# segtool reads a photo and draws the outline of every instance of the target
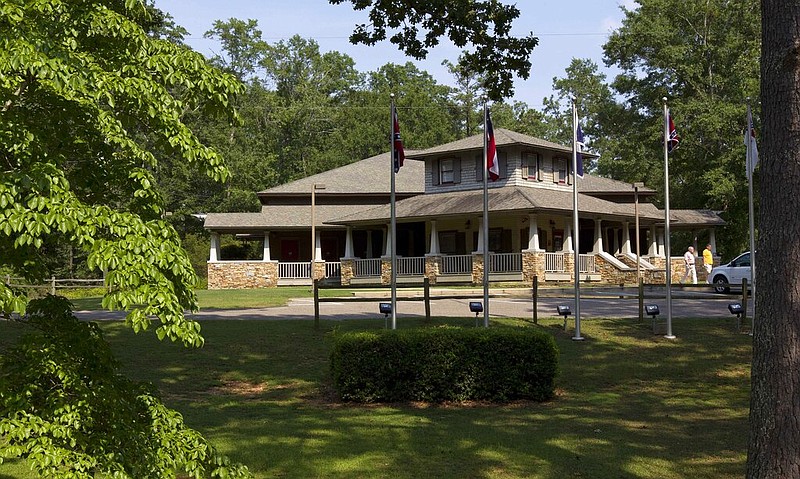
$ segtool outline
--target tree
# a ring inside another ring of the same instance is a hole
[[[760,31],[758,4],[753,0],[640,0],[637,10],[627,11],[621,28],[612,34],[604,47],[607,64],[616,66],[623,71],[612,82],[616,95],[622,99],[622,108],[614,113],[614,120],[604,127],[607,137],[617,139],[608,145],[599,164],[600,171],[630,181],[644,181],[649,185],[663,184],[662,121],[662,97],[668,97],[670,109],[681,139],[680,148],[670,156],[670,200],[676,208],[708,208],[722,211],[727,224],[719,237],[732,253],[740,251],[747,244],[747,188],[744,170],[744,146],[742,141],[747,97],[756,98],[758,93],[758,54]]]
[[[201,143],[179,118],[186,109],[235,118],[230,101],[242,89],[236,79],[209,66],[201,56],[154,34],[164,28],[156,22],[165,19],[141,0],[77,2],[9,0],[0,5],[0,255],[0,266],[30,282],[41,281],[48,273],[41,246],[52,239],[86,251],[89,268],[105,271],[108,291],[102,301],[106,308],[128,310],[127,323],[138,333],[157,321],[156,335],[197,347],[203,343],[198,322],[186,318],[183,311],[198,309],[193,287],[196,277],[174,229],[162,218],[164,211],[154,178],[159,158],[173,156],[200,169],[213,180],[222,181],[229,175],[219,154]],[[120,456],[115,444],[100,435],[86,438],[89,444],[82,450],[96,459],[71,463],[72,443],[63,428],[77,428],[94,417],[84,392],[92,376],[54,373],[56,380],[40,375],[41,382],[30,385],[53,392],[44,402],[70,389],[73,380],[83,382],[56,413],[55,424],[34,397],[11,394],[27,383],[7,370],[26,366],[3,361],[0,435],[21,440],[0,442],[0,457],[26,456],[41,474],[93,478],[95,473],[144,478]],[[174,475],[174,467],[186,468],[193,476],[247,475],[239,468],[206,469],[203,465],[220,462],[212,448],[196,449],[197,462],[182,461],[175,444],[192,444],[181,439],[181,421],[153,400],[143,406],[151,419],[152,440],[137,453],[169,456],[175,461],[165,467]],[[0,282],[0,311],[5,318],[21,317],[32,325],[42,317],[54,319],[46,325],[76,340],[81,328],[68,332],[69,315],[55,298],[26,312],[28,298],[25,292]],[[45,363],[65,368],[71,359],[81,363],[95,353],[68,349]],[[21,351],[31,353],[38,343],[32,342]]]
[[[513,94],[513,73],[526,80],[529,76],[531,67],[530,55],[539,40],[531,34],[520,39],[510,34],[512,23],[521,13],[514,5],[503,5],[497,0],[460,0],[445,2],[432,2],[425,0],[409,0],[402,2],[387,2],[379,0],[328,0],[336,5],[349,1],[357,11],[371,8],[369,14],[370,23],[358,25],[350,38],[351,42],[372,45],[387,38],[387,29],[398,29],[389,39],[402,51],[415,59],[425,58],[429,49],[437,45],[440,38],[446,35],[459,49],[471,44],[475,51],[465,51],[459,59],[460,65],[466,70],[484,77],[488,96],[496,102]]]
[[[800,94],[797,85],[800,69],[798,54],[800,35],[796,23],[800,15],[800,3],[777,0],[761,0],[762,45],[761,52],[761,96],[763,117],[763,135],[760,146],[760,190],[761,212],[758,218],[759,229],[756,280],[758,287],[756,300],[757,316],[754,320],[752,382],[747,477],[753,479],[800,477],[800,459],[796,446],[800,441],[800,425],[797,408],[800,394],[800,338],[800,250],[797,239],[800,234],[800,218],[797,214],[800,182]]]

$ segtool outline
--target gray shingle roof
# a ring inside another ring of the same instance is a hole
[[[266,195],[309,194],[314,184],[325,184],[326,188],[319,194],[390,194],[391,188],[391,162],[389,153],[387,152],[337,168],[259,192],[259,196]],[[414,160],[406,160],[395,177],[396,185],[396,191],[402,193],[424,193],[424,175],[425,167],[423,162]],[[410,155],[415,152],[409,149],[405,155]]]
[[[483,210],[483,190],[478,190],[428,194],[401,200],[396,203],[396,218],[407,221],[420,220],[427,217],[443,217],[481,214]],[[572,213],[572,191],[567,189],[563,190],[510,186],[489,189],[489,211],[497,213],[518,213],[522,211]],[[579,193],[578,203],[581,214],[627,217],[632,217],[634,208],[633,204],[618,204]],[[332,224],[369,223],[390,218],[390,205],[381,205],[332,220]],[[640,218],[657,220],[658,216],[640,214]]]
[[[587,174],[582,178],[578,178],[578,190],[583,193],[596,193],[633,195],[633,186],[629,183],[609,178]],[[649,196],[655,194],[655,190],[644,187],[639,187],[639,194]]]
[[[208,213],[204,223],[205,228],[219,231],[224,230],[233,232],[244,231],[251,231],[255,229],[272,230],[309,228],[311,223],[311,209],[310,205],[265,205],[259,213]],[[341,205],[315,205],[315,212],[317,227],[331,228],[331,225],[322,224],[339,217],[351,214],[357,211],[374,207],[374,205],[363,206]]]
[[[565,146],[538,138],[502,128],[494,129],[496,147],[518,145],[536,147],[559,152],[571,154],[572,150],[571,146]],[[433,155],[462,151],[479,149],[483,149],[483,133],[472,136],[441,145],[407,154],[406,156],[410,158],[421,158]],[[598,156],[588,153],[584,153],[585,156],[592,158]]]

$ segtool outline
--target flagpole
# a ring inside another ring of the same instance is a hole
[[[664,136],[664,168],[665,190],[665,228],[666,282],[667,328],[665,338],[671,339],[675,338],[672,331],[672,312],[671,289],[671,259],[670,236],[670,217],[669,194],[669,178],[668,143],[670,139],[669,112],[667,105],[667,98],[663,96]]]
[[[396,329],[396,251],[396,205],[395,162],[399,161],[396,157],[394,145],[394,136],[395,100],[395,96],[393,93],[389,95],[391,99],[390,122],[390,144],[391,194],[390,198],[391,208],[390,236],[391,246],[390,250],[391,258],[391,312],[392,316],[391,325],[392,330]]]
[[[748,197],[749,219],[750,260],[751,276],[751,284],[753,303],[753,309],[752,322],[755,323],[756,309],[756,280],[755,263],[756,259],[755,240],[753,188],[754,159],[752,156],[752,143],[753,139],[752,128],[752,115],[750,103],[750,99],[748,96],[747,101],[747,130],[745,136],[747,140],[746,149],[746,164],[748,180]]]
[[[484,317],[484,327],[489,328],[489,292],[488,288],[489,280],[489,268],[488,235],[489,228],[488,225],[489,221],[488,208],[488,178],[489,174],[488,167],[488,148],[487,144],[488,138],[488,103],[484,98],[484,122],[483,145],[483,156],[484,160],[483,173],[483,219],[482,223],[483,237],[483,287]]]
[[[585,340],[581,335],[580,291],[580,270],[579,237],[578,202],[577,179],[577,132],[578,124],[576,102],[575,96],[572,96],[572,105],[573,137],[572,141],[573,153],[572,163],[573,179],[573,224],[574,246],[574,280],[575,310],[575,333],[572,339],[578,341]]]

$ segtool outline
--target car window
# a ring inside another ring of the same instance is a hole
[[[741,267],[750,266],[750,254],[748,253],[743,255],[732,262],[732,266],[737,267]]]

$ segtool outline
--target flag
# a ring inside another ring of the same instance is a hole
[[[747,178],[749,179],[751,176],[759,159],[758,156],[755,134],[752,124],[752,116],[748,106],[747,121],[747,129],[745,133],[744,143],[745,143],[747,150],[746,163],[747,161],[746,168]]]
[[[669,138],[667,144],[667,148],[668,152],[671,152],[678,147],[680,141],[680,137],[677,133],[675,126],[670,113],[668,116]]]
[[[585,147],[584,141],[584,137],[580,126],[578,123],[576,134],[577,141],[576,142],[576,172],[578,177],[583,178],[584,174],[582,155],[583,148]]]
[[[404,149],[400,133],[399,125],[397,117],[396,108],[393,111],[393,127],[392,150],[393,148],[392,156],[394,163],[394,170],[396,174],[404,163]]]
[[[487,156],[486,161],[488,176],[493,182],[500,178],[499,169],[499,163],[496,148],[495,138],[490,114],[487,109],[485,130],[487,150],[486,151]]]

